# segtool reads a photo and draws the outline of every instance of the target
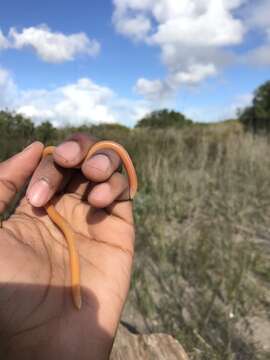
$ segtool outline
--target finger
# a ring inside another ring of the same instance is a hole
[[[108,181],[100,184],[95,185],[90,192],[89,197],[88,195],[88,200],[91,205],[96,208],[106,208],[110,205],[116,200],[120,201],[124,200],[128,200],[129,196],[129,190],[128,181],[121,173],[115,172]]]
[[[114,202],[106,208],[106,211],[110,214],[116,217],[121,219],[127,223],[133,226],[134,225],[133,212],[133,205],[132,201],[116,201]]]
[[[11,158],[5,161],[0,164],[0,213],[4,212],[6,208],[17,192],[24,186],[28,179],[32,174],[37,166],[40,160],[44,146],[39,142],[35,142],[29,146],[21,152],[17,154]]]
[[[59,165],[66,168],[71,168],[80,165],[86,156],[91,146],[93,146],[98,140],[97,138],[90,135],[87,135],[83,133],[75,133],[64,142],[58,146],[56,148],[53,155],[55,162]]]
[[[27,198],[31,205],[35,207],[42,207],[53,197],[55,193],[62,189],[69,180],[72,172],[64,169],[67,168],[73,168],[79,165],[87,154],[88,150],[97,140],[96,138],[80,133],[78,133],[73,135],[55,149],[53,156],[46,156],[42,161],[33,176],[27,190]]]
[[[120,157],[112,150],[106,150],[108,149],[98,152],[88,160],[84,162],[81,169],[83,175],[81,176],[77,174],[68,185],[65,190],[68,192],[72,192],[84,198],[87,191],[89,189],[89,180],[95,182],[103,182],[109,179],[112,175],[119,167],[121,163]]]
[[[72,173],[72,169],[66,169],[59,166],[54,162],[52,156],[45,156],[42,160],[33,175],[29,184],[26,194],[27,199],[32,206],[37,207],[41,207],[45,205],[58,191],[62,189],[69,180]]]
[[[93,156],[85,160],[83,164],[81,169],[86,178],[95,182],[103,182],[109,179],[116,170],[120,167],[121,163],[121,159],[115,151],[108,149],[103,149],[105,150],[100,150],[96,152]]]

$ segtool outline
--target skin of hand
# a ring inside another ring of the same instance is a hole
[[[3,222],[0,235],[0,355],[6,359],[58,359],[62,356],[66,359],[108,359],[123,307],[128,294],[134,249],[134,240],[135,236],[131,201],[127,201],[129,196],[128,181],[118,170],[121,162],[117,154],[110,150],[101,151],[86,161],[84,159],[89,149],[98,139],[83,134],[76,134],[56,148],[53,156],[49,156],[40,161],[44,146],[37,141],[20,153],[0,164],[0,214],[4,211],[16,192],[31,178],[26,193],[15,212],[8,220]],[[70,281],[69,260],[66,242],[62,233],[49,219],[43,207],[51,198],[57,210],[71,225],[76,234],[76,244],[80,259],[82,300],[83,304],[80,311],[75,310],[70,293]]]

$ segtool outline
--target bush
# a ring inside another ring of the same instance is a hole
[[[10,113],[6,111],[0,111],[0,160],[2,160],[21,150],[25,146],[33,140],[35,130],[34,125],[31,120],[24,117],[22,115]]]
[[[251,130],[254,133],[265,132],[269,132],[270,128],[270,81],[267,81],[255,91],[253,100],[252,105],[244,109],[239,113],[240,117],[240,120],[243,124],[247,130]]]
[[[171,127],[176,128],[181,128],[187,126],[192,125],[192,121],[188,119],[182,114],[181,113],[165,109],[163,110],[155,111],[151,113],[137,123],[136,127],[151,128],[167,128]]]

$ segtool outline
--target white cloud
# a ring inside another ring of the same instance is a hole
[[[22,114],[32,119],[37,123],[47,120],[51,121],[55,126],[70,125],[79,125],[87,123],[91,124],[120,122],[120,123],[131,126],[144,115],[153,109],[146,101],[130,100],[120,97],[109,88],[105,86],[98,85],[88,78],[82,78],[75,82],[49,90],[45,89],[20,90],[12,78],[11,74],[6,70],[0,67],[0,109],[8,109]]]
[[[173,76],[170,82],[173,83],[173,81],[176,85],[181,84],[190,84],[188,85],[196,84],[211,76],[213,76],[217,74],[217,70],[214,64],[196,64],[196,63],[188,66],[187,70],[182,72],[183,71],[176,72]]]
[[[75,125],[86,123],[116,122],[116,120],[112,115],[110,109],[109,104],[114,95],[110,89],[96,84],[88,78],[83,78],[74,83],[70,84],[50,90],[30,90],[21,93],[21,97],[17,111],[38,121],[48,119],[56,125],[74,124]]]
[[[53,119],[54,115],[54,112],[50,110],[39,108],[33,105],[22,105],[15,111],[27,117],[35,120],[38,122],[42,121],[43,120],[49,120]],[[55,124],[57,124],[56,120],[52,122]]]
[[[134,36],[135,39],[140,40],[144,38],[151,28],[151,24],[149,20],[145,16],[140,15],[130,18],[121,18],[117,19],[116,15],[115,18],[115,23],[117,31],[125,34]]]
[[[154,100],[157,98],[163,99],[164,98],[170,94],[172,89],[171,89],[170,85],[165,82],[167,81],[155,80],[150,80],[143,78],[139,78],[141,79],[138,79],[134,89],[139,95],[141,95],[150,100]]]
[[[213,46],[221,46],[239,44],[242,40],[244,32],[244,28],[240,20],[234,18],[230,12],[226,7],[226,2],[221,0],[209,0],[207,3],[203,1],[193,1],[193,9],[189,6],[184,13],[180,13],[176,18],[174,14],[162,23],[161,22],[156,32],[149,40],[159,45],[168,44],[168,43],[183,46],[187,46],[191,47],[196,46],[204,47]],[[200,4],[202,8],[198,8]]]
[[[146,44],[159,47],[161,51],[161,58],[168,70],[168,76],[163,80],[158,79],[152,80],[142,78],[138,80],[135,87],[138,93],[150,99],[159,99],[163,96],[167,96],[171,91],[175,91],[182,85],[197,85],[210,76],[217,75],[221,67],[230,56],[229,52],[225,53],[224,47],[236,45],[242,43],[245,33],[245,27],[243,21],[236,17],[235,12],[246,0],[149,0],[142,1],[137,0],[114,0],[114,7],[113,22],[117,31],[134,40],[141,40]],[[130,24],[137,21],[140,19],[139,26],[123,26],[123,24]]]
[[[147,24],[145,34],[146,35],[145,41],[155,43],[162,46],[164,44],[179,44],[182,46],[220,46],[236,44],[241,42],[244,34],[244,28],[242,22],[233,16],[232,10],[237,8],[244,2],[241,0],[230,1],[226,0],[184,0],[179,1],[173,0],[150,0],[146,1],[122,0],[114,0],[115,9],[113,19],[116,26],[123,21],[127,19],[135,19],[139,17],[143,19]],[[136,28],[126,30],[124,26],[116,29],[131,38],[136,37],[137,33]],[[152,31],[149,35],[150,26]]]
[[[144,96],[148,100],[154,101],[158,99],[161,101],[166,101],[166,99],[170,98],[173,92],[176,92],[178,88],[182,85],[190,85],[188,86],[196,85],[201,82],[205,79],[211,76],[215,76],[217,72],[216,66],[212,64],[192,64],[192,63],[186,67],[186,71],[173,71],[168,75],[166,79],[162,80],[157,79],[155,80],[150,80],[143,78],[138,79],[134,88],[136,92],[140,95]]]
[[[11,28],[7,36],[4,35],[0,29],[0,50],[9,48],[22,49],[28,47],[32,48],[43,61],[53,63],[62,63],[62,62],[74,60],[77,55],[84,54],[90,56],[96,56],[100,51],[100,45],[98,41],[94,39],[90,39],[86,34],[82,32],[68,35],[58,32],[53,32],[45,25],[42,26],[25,28],[19,31],[15,28]]]
[[[89,39],[85,33],[80,33],[67,35],[57,32],[53,32],[46,26],[45,25],[38,27],[33,27],[25,28],[19,33],[15,28],[11,28],[9,32],[9,39],[12,47],[19,49],[26,47],[30,47],[33,48],[41,59],[47,62],[56,63],[73,60],[77,54],[86,54],[92,56],[94,56],[98,54],[100,50],[100,44],[95,40]]]

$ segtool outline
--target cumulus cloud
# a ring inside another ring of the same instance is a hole
[[[172,92],[176,91],[180,86],[184,84],[191,85],[195,85],[199,83],[208,77],[216,75],[217,71],[216,67],[212,64],[197,64],[196,63],[188,65],[185,71],[179,71],[171,72],[166,79],[162,80],[158,79],[154,80],[150,80],[143,78],[138,79],[134,88],[138,94],[143,96],[147,99],[151,100],[155,100],[158,98],[161,100],[165,100],[171,96]]]
[[[140,15],[133,17],[120,17],[118,20],[116,16],[115,17],[115,22],[116,28],[119,33],[123,33],[129,36],[133,36],[136,40],[140,40],[144,39],[146,35],[149,31],[151,28],[151,24],[149,20],[149,19],[144,16]]]
[[[57,126],[66,124],[70,124],[97,123],[109,123],[117,121],[111,113],[109,104],[114,95],[110,89],[96,84],[88,78],[81,78],[77,82],[50,90],[29,90],[21,93],[21,98],[18,105],[17,111],[38,121],[48,119]]]
[[[171,88],[170,84],[167,83],[167,81],[162,81],[158,79],[156,80],[150,80],[143,78],[139,78],[141,79],[138,79],[134,89],[138,94],[143,96],[148,99],[153,100],[155,100],[157,97],[162,99],[169,95],[170,94],[172,89]]]
[[[25,28],[20,32],[13,28],[10,29],[9,34],[10,46],[19,49],[27,47],[31,47],[43,61],[54,63],[59,63],[74,60],[75,56],[79,54],[86,54],[92,56],[94,56],[98,54],[100,50],[100,44],[95,40],[89,39],[85,33],[79,33],[68,35],[57,32],[53,32],[45,25],[38,27],[33,27]]]
[[[42,26],[25,28],[19,31],[15,28],[11,28],[7,36],[4,35],[0,29],[0,50],[11,48],[19,49],[28,48],[32,48],[43,61],[51,63],[60,63],[74,60],[77,55],[84,54],[90,56],[96,56],[100,51],[100,45],[98,41],[94,39],[90,39],[86,34],[82,32],[68,35],[58,32],[53,32],[45,25]]]
[[[196,84],[207,78],[207,77],[216,75],[217,71],[216,66],[210,63],[208,64],[198,64],[194,63],[189,65],[186,71],[182,71],[176,72],[173,76],[171,80],[172,84],[174,82],[176,86],[179,84]]]
[[[177,4],[179,8],[177,12],[178,16],[173,13],[168,16],[164,17],[162,11],[157,19],[160,23],[156,32],[151,36],[149,40],[160,45],[171,43],[172,44],[191,47],[198,46],[208,47],[209,46],[221,46],[237,44],[241,42],[244,32],[243,26],[240,20],[234,18],[226,5],[226,1],[222,0],[210,0],[206,3],[205,1],[191,1],[183,7],[185,1],[181,5],[175,1],[173,7]],[[169,6],[171,1],[162,0],[161,3],[164,7]],[[189,4],[193,4],[192,9]]]
[[[168,75],[165,80],[156,79],[152,80],[142,78],[138,80],[135,88],[138,93],[152,99],[167,96],[169,92],[177,90],[182,85],[196,85],[211,76],[215,76],[224,62],[224,52],[227,60],[231,56],[229,52],[225,53],[224,48],[230,46],[237,45],[242,42],[246,31],[243,21],[236,17],[235,12],[246,0],[147,0],[143,1],[137,0],[114,0],[114,7],[113,22],[117,31],[134,40],[140,40],[151,46],[159,46],[161,53],[161,58],[168,70]],[[140,19],[139,26],[122,26],[126,23],[136,22]]]
[[[146,101],[130,100],[120,97],[109,88],[105,86],[99,85],[88,78],[82,78],[73,83],[57,87],[51,90],[43,89],[36,89],[22,90],[18,88],[11,75],[6,69],[0,68],[0,109],[7,109],[15,111],[24,115],[34,120],[37,124],[45,120],[51,121],[55,126],[68,125],[79,125],[89,123],[91,124],[120,122],[126,125],[132,126],[139,119],[153,109]]]

